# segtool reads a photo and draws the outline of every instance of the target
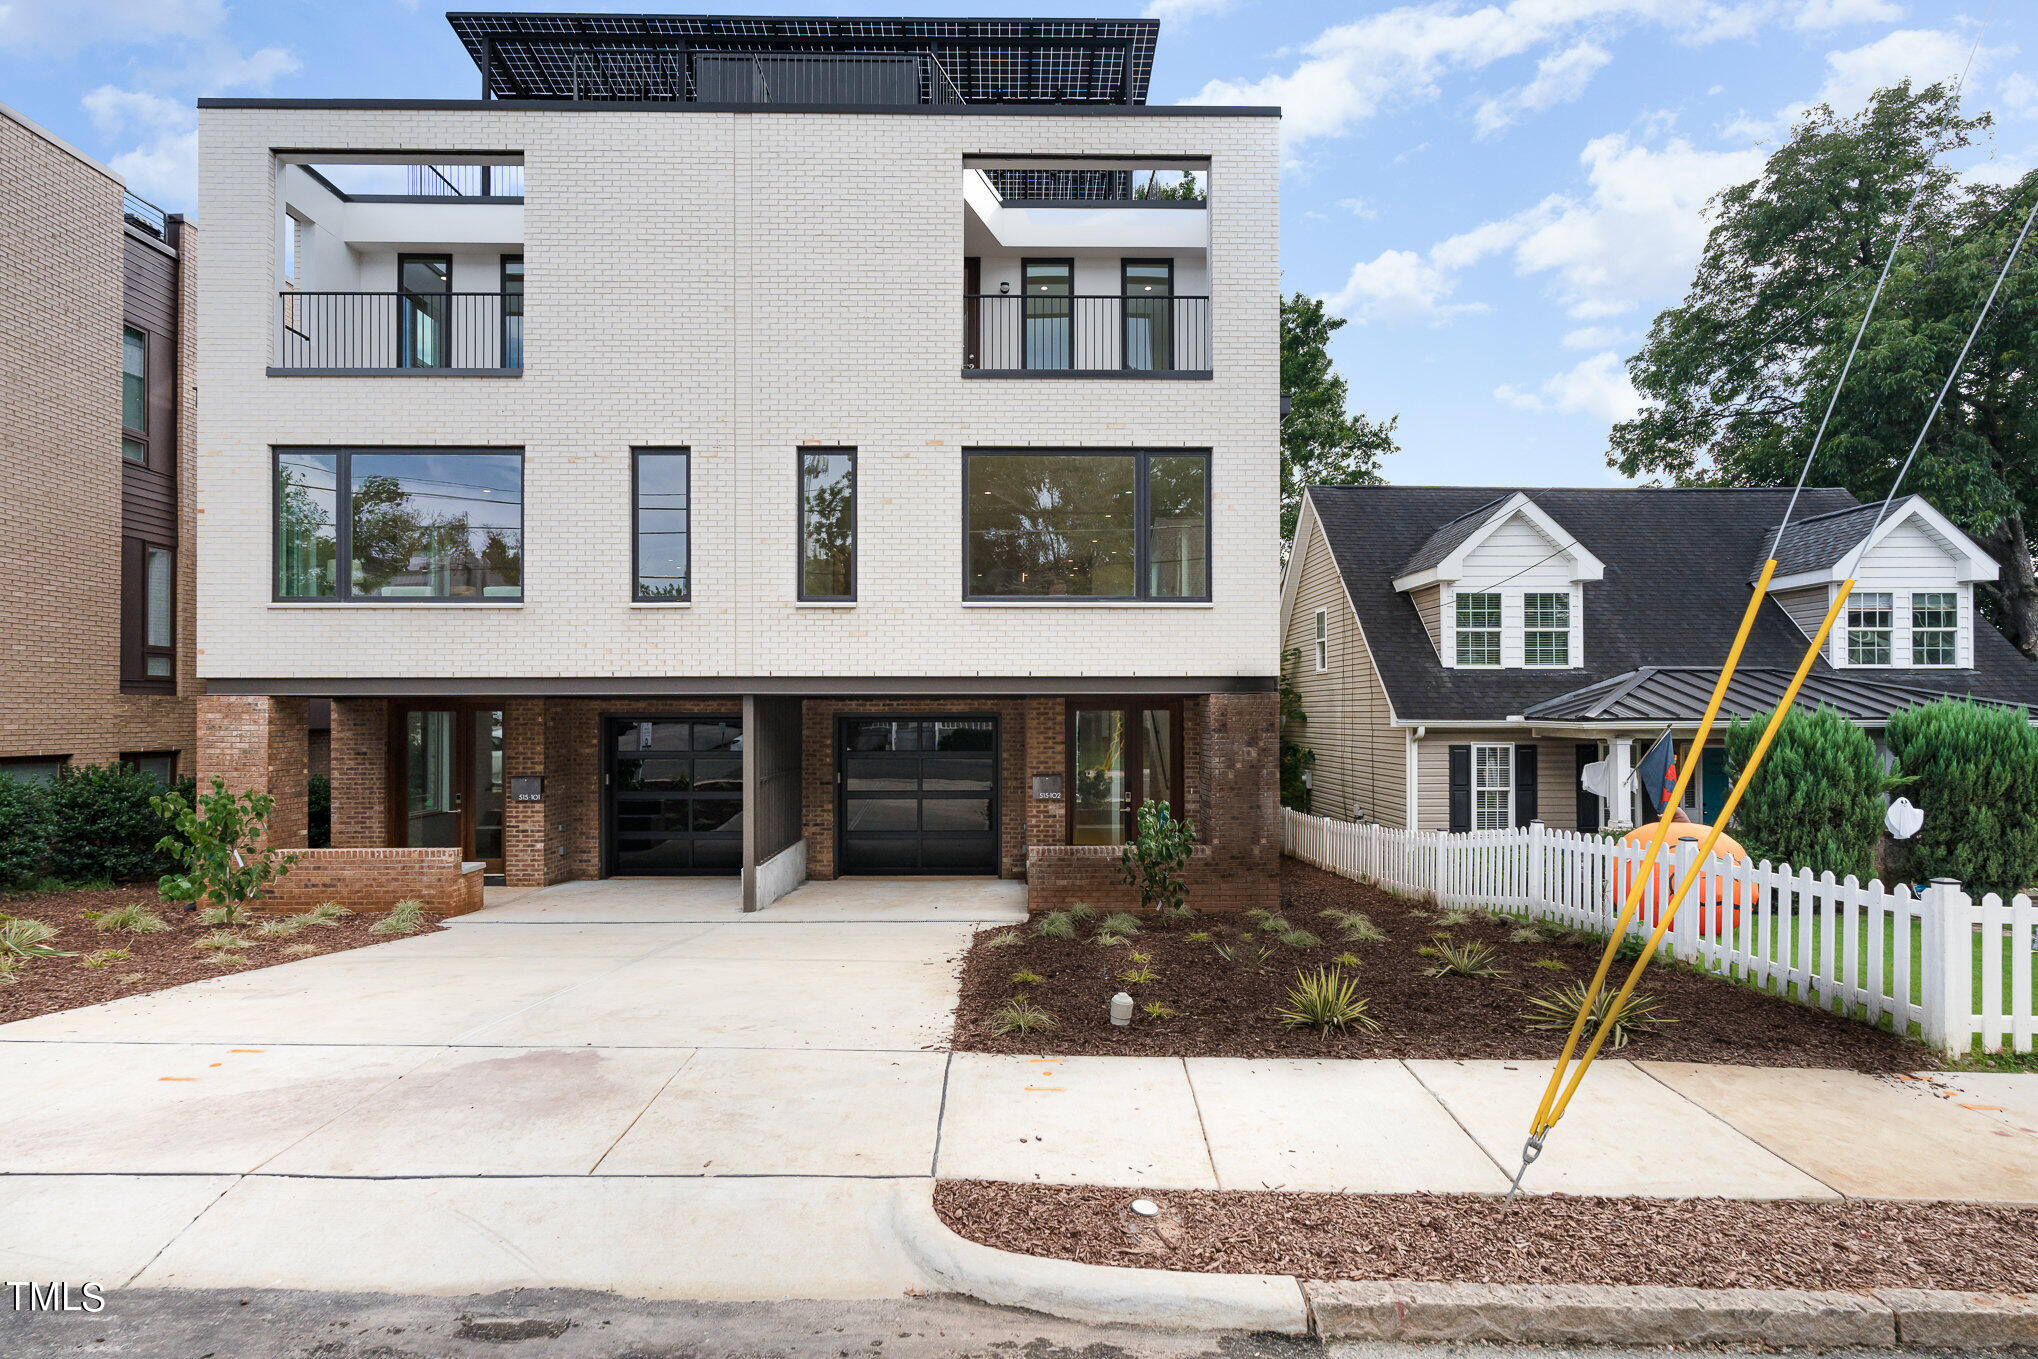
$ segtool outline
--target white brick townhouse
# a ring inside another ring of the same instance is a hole
[[[522,885],[618,874],[742,874],[748,903],[762,904],[809,875],[927,873],[1027,876],[1034,896],[1113,898],[1116,852],[1142,799],[1165,800],[1204,832],[1191,881],[1211,905],[1261,904],[1277,894],[1278,110],[1144,105],[1158,25],[1151,20],[785,19],[458,14],[448,17],[483,77],[480,100],[202,100],[203,289],[198,307],[200,768],[278,794],[277,839],[301,844],[306,701],[331,699],[334,846],[438,852]]]

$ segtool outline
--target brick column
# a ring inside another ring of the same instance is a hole
[[[332,847],[337,848],[388,848],[389,703],[384,699],[333,699],[331,706],[330,767],[332,806]]]
[[[1279,901],[1279,706],[1277,693],[1213,693],[1204,700],[1205,724],[1202,766],[1207,825],[1198,826],[1202,837],[1213,849],[1212,884],[1226,909],[1241,910],[1258,904],[1272,910]]]
[[[255,695],[207,695],[200,696],[197,705],[197,776],[201,794],[208,791],[214,777],[223,779],[229,790],[268,793],[274,803],[268,829],[269,844],[284,848],[303,848],[307,842],[308,716],[306,699]]]
[[[564,798],[566,790],[549,778],[544,788],[545,801],[520,803],[509,797],[508,780],[523,776],[546,776],[547,728],[545,702],[540,699],[507,700],[503,705],[505,801],[504,881],[507,886],[545,886],[549,865],[547,828],[548,806],[554,797]]]
[[[1065,776],[1067,705],[1063,698],[1031,697],[1024,700],[1024,748],[1025,797],[1024,810],[1025,845],[1058,845],[1066,843],[1067,798],[1072,790],[1064,788],[1064,801],[1033,800],[1031,783],[1034,774]]]

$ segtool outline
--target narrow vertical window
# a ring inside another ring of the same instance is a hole
[[[634,529],[635,599],[645,602],[684,602],[690,600],[690,454],[685,449],[640,449],[635,451],[635,524]]]
[[[125,327],[122,339],[122,426],[121,453],[126,460],[138,463],[147,462],[148,419],[147,414],[147,340],[144,332],[132,327]]]
[[[1958,598],[1954,592],[1919,592],[1912,596],[1912,664],[1919,666],[1951,666],[1957,664]]]
[[[144,642],[145,674],[152,679],[174,679],[175,668],[174,555],[171,549],[151,546],[145,549],[145,619]]]
[[[1314,614],[1313,626],[1314,638],[1314,668],[1318,673],[1327,670],[1327,609],[1317,609]]]
[[[1566,666],[1570,664],[1569,646],[1570,596],[1566,593],[1529,593],[1524,595],[1524,664],[1530,666]]]
[[[337,453],[320,451],[282,451],[277,454],[277,491],[276,594],[279,599],[331,599],[337,597],[338,525]]]
[[[504,255],[501,261],[501,308],[502,312],[501,367],[521,369],[523,365],[524,293],[525,284],[524,258],[520,255]]]
[[[1848,664],[1862,666],[1888,666],[1892,664],[1893,594],[1882,592],[1850,595],[1847,613]]]
[[[800,552],[799,598],[812,601],[851,600],[855,599],[855,450],[839,449],[801,451]]]
[[[1474,815],[1473,830],[1507,829],[1513,825],[1514,765],[1514,746],[1505,744],[1485,745],[1472,746],[1472,760]]]
[[[1201,454],[1172,455],[1155,453],[1146,457],[1149,598],[1199,600],[1209,598],[1207,551],[1209,459]]]
[[[1456,597],[1456,662],[1460,667],[1495,667],[1501,665],[1501,596],[1496,592],[1459,593]]]

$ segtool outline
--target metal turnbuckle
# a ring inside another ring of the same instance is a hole
[[[1532,1135],[1527,1140],[1524,1146],[1521,1165],[1504,1200],[1503,1206],[1511,1205],[1520,1191],[1523,1178],[1531,1164],[1540,1156],[1545,1141],[1542,1136]]]

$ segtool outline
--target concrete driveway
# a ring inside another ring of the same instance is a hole
[[[976,928],[1023,917],[1023,886],[977,879],[811,883],[762,914],[742,916],[733,883],[626,880],[491,894],[490,906],[439,933],[236,975],[0,1027],[0,1163],[10,1174],[0,1205],[0,1269],[7,1278],[92,1279],[118,1286],[357,1288],[452,1293],[541,1284],[703,1298],[891,1296],[920,1283],[883,1227],[895,1183],[932,1175],[959,958]]]

